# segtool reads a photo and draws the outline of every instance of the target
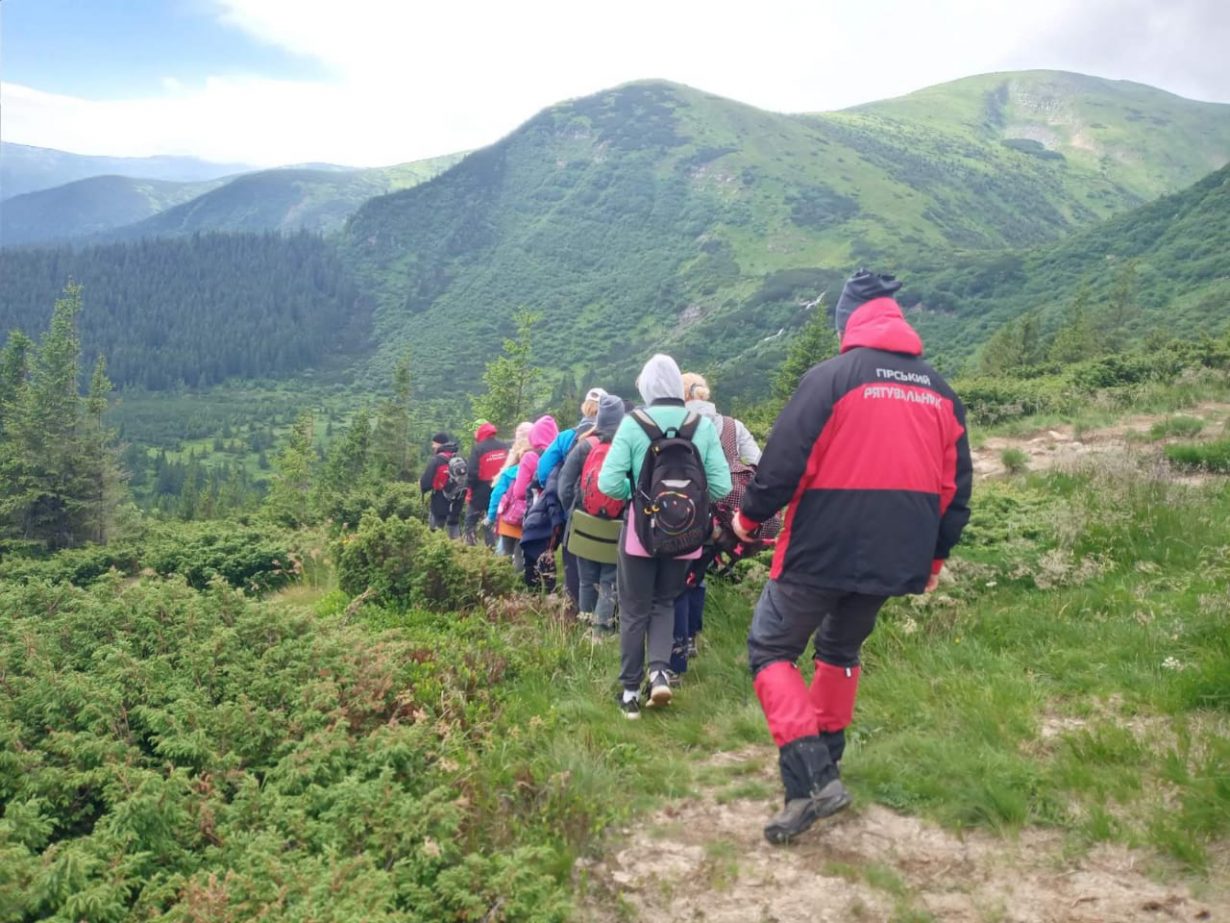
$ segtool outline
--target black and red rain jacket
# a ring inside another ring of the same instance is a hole
[[[475,434],[476,442],[471,452],[468,465],[468,480],[469,502],[472,510],[480,511],[485,515],[490,499],[493,482],[505,465],[508,453],[508,445],[497,438],[497,428],[489,422],[479,427]]]
[[[770,573],[774,579],[830,590],[889,596],[922,592],[930,574],[938,572],[968,521],[972,471],[963,405],[949,386],[922,357],[922,342],[892,298],[869,300],[851,315],[842,341],[841,354],[810,369],[778,419],[741,506],[742,523],[750,528],[787,506]]]

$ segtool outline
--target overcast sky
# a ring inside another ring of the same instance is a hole
[[[829,110],[901,94],[932,84],[988,71],[1055,68],[1150,84],[1190,98],[1230,103],[1230,3],[1225,0],[899,0],[746,0],[739,2],[676,0],[523,0],[519,2],[387,0],[0,0],[0,139],[82,153],[115,155],[190,154],[214,160],[264,165],[321,161],[357,165],[390,164],[477,147],[496,140],[547,105],[636,79],[667,78],[771,110],[789,112]]]

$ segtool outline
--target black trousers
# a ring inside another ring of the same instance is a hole
[[[771,663],[782,661],[796,663],[804,652],[809,640],[813,641],[815,659],[837,667],[853,667],[858,665],[861,646],[873,629],[878,614],[888,597],[818,589],[771,580],[766,583],[754,611],[748,638],[749,667],[754,675]]]

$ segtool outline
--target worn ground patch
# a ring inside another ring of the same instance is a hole
[[[692,797],[672,804],[615,837],[598,861],[579,860],[575,874],[584,899],[577,919],[597,923],[638,920],[702,921],[770,921],[931,920],[961,923],[1094,923],[1185,920],[1198,921],[1230,920],[1230,868],[1222,861],[1205,880],[1197,881],[1166,874],[1165,864],[1154,855],[1107,845],[1075,856],[1061,833],[1027,829],[1011,839],[980,831],[958,834],[875,805],[859,804],[844,814],[819,824],[789,847],[771,847],[762,839],[761,827],[778,808],[774,750],[757,748],[717,756],[700,775],[710,780]]]
[[[1024,452],[1026,469],[1033,472],[1070,469],[1111,457],[1144,452],[1160,456],[1163,446],[1172,442],[1203,441],[1221,436],[1230,405],[1209,401],[1181,414],[1140,414],[1126,417],[1114,425],[1077,431],[1072,425],[1064,425],[1023,436],[990,436],[971,452],[975,475],[981,478],[1003,476],[1007,471],[1002,457],[1006,449]],[[1173,437],[1142,443],[1154,425],[1174,416],[1186,416],[1198,419],[1206,424],[1206,431],[1193,437]],[[1207,477],[1189,474],[1175,479],[1201,484]]]

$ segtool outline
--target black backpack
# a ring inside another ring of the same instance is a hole
[[[700,454],[693,439],[702,417],[690,412],[680,426],[663,431],[646,411],[636,410],[632,415],[651,441],[636,484],[636,509],[634,519],[637,536],[648,553],[655,557],[676,557],[697,551],[711,535],[711,515],[707,479]]]
[[[457,499],[466,489],[468,470],[467,461],[458,453],[449,458],[447,464],[447,479],[441,492],[445,498],[451,501]]]

